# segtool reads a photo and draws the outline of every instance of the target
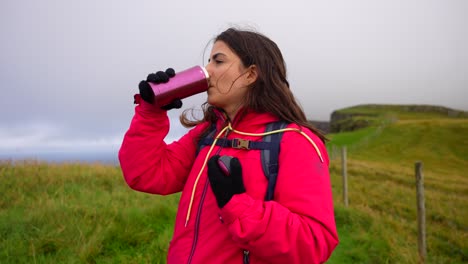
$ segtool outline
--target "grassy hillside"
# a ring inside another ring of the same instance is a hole
[[[120,169],[113,166],[69,164],[56,165],[29,161],[20,163],[0,162],[0,192],[3,196],[0,200],[0,263],[165,263],[166,248],[172,235],[173,220],[179,196],[162,197],[140,193],[130,190],[123,180]]]
[[[355,257],[353,243],[368,244],[370,249],[380,248],[375,259],[367,253],[354,260],[361,263],[379,263],[383,261],[391,263],[418,263],[417,249],[416,198],[414,163],[421,160],[424,166],[428,255],[428,263],[466,263],[468,259],[468,211],[467,207],[468,189],[468,175],[466,171],[468,164],[468,120],[466,112],[453,111],[451,115],[437,111],[426,111],[418,112],[406,106],[360,106],[341,110],[352,115],[365,113],[374,118],[375,124],[359,130],[329,135],[332,140],[328,145],[331,155],[334,159],[331,166],[335,197],[337,204],[337,215],[340,220],[340,234],[345,243],[339,246],[332,259],[347,256]],[[350,208],[342,208],[342,198],[339,152],[341,146],[347,146]],[[359,219],[340,219],[342,210]]]
[[[359,130],[328,135],[332,140],[328,145],[331,158],[331,174],[335,203],[335,213],[341,242],[328,263],[418,263],[417,244],[416,202],[414,161],[422,161],[424,166],[427,224],[428,263],[468,263],[468,173],[468,117],[436,113],[407,111],[404,107],[390,106],[394,109],[381,109],[388,106],[360,107],[339,110],[347,112],[366,111],[377,121],[372,125]],[[172,234],[172,228],[179,195],[162,197],[140,193],[130,190],[125,183],[118,167],[100,165],[66,164],[57,165],[30,161],[14,163],[10,161],[0,162],[0,243],[0,263],[165,263],[166,250]],[[348,161],[349,207],[343,207],[340,169],[339,146],[347,145]]]

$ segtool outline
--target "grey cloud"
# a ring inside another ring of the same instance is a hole
[[[311,119],[327,120],[334,109],[362,103],[409,103],[434,104],[468,110],[467,74],[468,70],[468,19],[464,11],[468,10],[468,2],[451,0],[447,1],[336,1],[332,2],[310,1],[289,1],[286,9],[283,2],[242,0],[235,3],[224,3],[217,1],[176,2],[148,1],[31,1],[4,1],[0,5],[0,88],[0,132],[6,135],[10,127],[18,127],[33,134],[48,133],[30,129],[30,124],[51,124],[59,129],[60,135],[47,135],[57,142],[86,140],[91,141],[123,135],[133,114],[132,96],[137,90],[137,83],[150,72],[171,67],[180,70],[206,62],[206,45],[212,37],[228,26],[235,25],[255,28],[275,40],[283,52],[289,71],[289,79],[294,93]],[[177,121],[180,111],[172,111],[170,115],[172,123],[170,138],[174,139],[186,132]],[[207,97],[201,95],[184,101],[184,108],[200,105]]]

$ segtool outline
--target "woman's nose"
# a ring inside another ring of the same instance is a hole
[[[210,76],[212,76],[212,72],[211,63],[209,63],[205,65],[205,68],[209,75]]]

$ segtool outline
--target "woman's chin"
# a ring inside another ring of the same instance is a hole
[[[216,106],[218,105],[216,99],[215,101],[215,97],[214,99],[212,94],[211,96],[209,92],[207,98],[207,102],[211,105]]]

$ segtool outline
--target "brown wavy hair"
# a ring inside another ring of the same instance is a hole
[[[261,33],[233,28],[229,28],[214,38],[214,42],[219,41],[226,43],[239,58],[245,67],[255,65],[258,73],[257,79],[248,90],[245,98],[244,107],[260,113],[268,112],[289,123],[294,123],[308,128],[319,137],[323,141],[327,140],[325,136],[308,122],[305,114],[292,93],[287,80],[286,67],[282,54],[276,43]],[[201,120],[188,119],[188,111],[193,109],[185,110],[180,117],[181,124],[187,127],[192,127],[200,123],[207,121],[211,123],[216,122],[216,117],[213,110],[215,108],[206,102],[202,105],[203,117]],[[193,111],[191,117],[194,118]]]

